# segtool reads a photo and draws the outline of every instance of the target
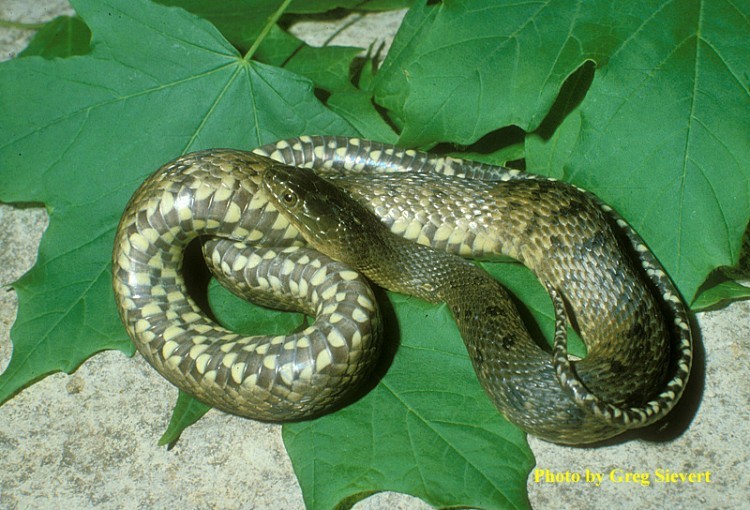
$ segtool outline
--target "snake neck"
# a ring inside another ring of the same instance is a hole
[[[483,259],[505,256],[523,262],[542,282],[550,282],[557,288],[572,310],[576,328],[586,343],[588,355],[579,372],[586,385],[612,403],[639,405],[647,401],[668,377],[670,350],[670,332],[657,296],[646,283],[650,275],[630,260],[649,253],[633,253],[630,240],[621,238],[602,207],[587,194],[560,182],[515,176],[507,181],[499,179],[487,181],[432,174],[404,177],[395,173],[375,173],[359,176],[334,176],[335,182],[380,218],[392,232],[441,251]],[[415,214],[411,212],[424,204],[443,204],[431,208],[429,213]]]
[[[567,348],[558,339],[566,336],[566,319],[556,321],[556,355],[554,359],[533,341],[505,289],[484,271],[456,256],[397,236],[378,218],[336,186],[308,171],[287,169],[264,174],[263,182],[276,204],[314,248],[352,265],[382,287],[434,302],[445,302],[455,319],[482,385],[508,419],[532,433],[559,442],[580,442],[585,429],[591,441],[617,434],[629,426],[647,424],[662,413],[661,397],[654,402],[655,388],[663,387],[668,361],[668,339],[662,321],[636,322],[627,335],[653,337],[660,342],[647,342],[657,351],[651,356],[625,356],[617,343],[592,341],[589,356],[574,365],[567,360]],[[513,221],[503,238],[507,240],[506,253],[526,263],[544,282],[573,280],[572,290],[581,292],[580,284],[565,266],[562,274],[544,261],[557,258],[571,260],[571,266],[586,274],[593,270],[566,251],[584,250],[583,260],[596,263],[608,257],[618,262],[617,241],[612,239],[600,211],[574,190],[555,198],[560,189],[556,183],[532,181],[520,189],[525,203],[532,199],[545,202],[524,219]],[[642,368],[644,361],[654,362],[640,388],[623,384],[624,375]],[[538,377],[538,388],[544,389],[546,403],[556,411],[536,409],[538,394],[521,389],[530,377]],[[605,264],[604,279],[615,278],[607,287],[616,289],[624,279]],[[548,234],[538,225],[549,223],[555,211],[562,219]],[[502,212],[500,205],[489,206],[486,199],[483,205],[466,206],[473,213],[487,209]],[[563,299],[555,292],[556,316],[564,315]],[[654,307],[648,296],[638,296],[635,301]],[[581,240],[575,231],[585,231],[592,237]],[[505,195],[497,190],[490,197]],[[656,331],[646,330],[653,324]],[[513,186],[505,194],[513,194]]]

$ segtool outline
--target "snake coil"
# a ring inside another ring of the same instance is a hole
[[[304,418],[328,412],[350,398],[372,369],[381,331],[377,304],[365,280],[348,265],[332,259],[353,258],[372,270],[371,279],[395,290],[447,302],[455,316],[480,381],[502,414],[528,432],[554,442],[577,444],[601,440],[631,428],[645,426],[665,416],[682,395],[692,361],[692,337],[686,309],[671,281],[639,236],[612,209],[587,192],[561,182],[513,170],[356,139],[333,137],[303,137],[270,144],[250,152],[216,149],[185,155],[157,170],[133,196],[118,227],[113,258],[114,289],[121,317],[137,348],[152,365],[175,385],[219,409],[257,419],[279,421]],[[316,318],[306,330],[290,336],[246,337],[225,330],[208,318],[188,295],[180,269],[184,247],[197,237],[205,238],[204,253],[213,272],[234,292],[270,306],[298,309]],[[524,327],[504,289],[482,271],[454,255],[475,258],[512,257],[530,268],[548,288],[556,314],[556,336],[551,354],[537,346]],[[291,189],[304,198],[303,205],[320,199],[309,190],[330,183],[336,184],[322,203],[341,208],[356,226],[344,223],[336,235],[349,252],[334,251],[332,258],[315,250],[320,232],[312,231],[278,201]],[[567,355],[566,316],[570,309],[589,353],[583,360],[571,361]],[[285,165],[312,169],[326,180],[285,169]],[[361,254],[382,242],[385,247],[376,260]],[[269,182],[282,175],[276,192]],[[404,271],[416,279],[403,282]]]

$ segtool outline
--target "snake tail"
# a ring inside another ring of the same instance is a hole
[[[595,397],[589,392],[579,398],[571,398],[557,381],[561,374],[569,385],[580,384],[571,367],[555,368],[549,356],[537,346],[527,331],[506,290],[483,270],[462,258],[410,242],[392,233],[373,215],[338,188],[309,171],[285,167],[272,167],[264,173],[263,183],[273,203],[303,234],[310,246],[358,269],[379,285],[433,302],[445,302],[455,318],[481,383],[500,411],[512,422],[535,435],[557,442],[582,443],[581,431],[585,431],[587,440],[597,440],[618,433],[642,418],[636,410],[624,410]],[[557,315],[556,343],[564,349],[567,326],[562,298],[550,288]],[[534,407],[541,391],[545,393],[545,407]],[[528,386],[529,378],[537,383]]]

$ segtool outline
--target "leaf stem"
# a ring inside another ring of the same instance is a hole
[[[333,39],[346,30],[360,21],[364,18],[364,14],[359,13],[352,19],[345,23],[336,30],[325,40],[321,46],[323,47],[327,46],[331,43]],[[360,5],[367,3],[368,2],[363,2]]]
[[[0,27],[7,28],[11,28],[23,30],[39,30],[44,27],[45,23],[26,23],[0,19]]]
[[[257,50],[274,25],[276,24],[281,16],[290,4],[292,0],[284,0],[279,7],[269,18],[261,31],[243,58],[245,61],[249,61]]]

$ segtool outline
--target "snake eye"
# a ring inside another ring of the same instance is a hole
[[[298,199],[296,194],[290,191],[287,191],[282,194],[282,199],[284,203],[288,206],[294,206],[297,202]]]

